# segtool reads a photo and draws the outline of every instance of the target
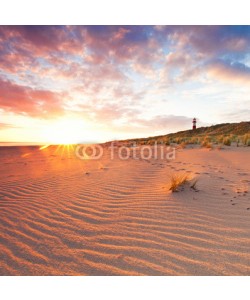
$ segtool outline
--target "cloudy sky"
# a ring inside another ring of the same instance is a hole
[[[198,119],[198,126],[229,122],[249,121],[250,105],[250,27],[245,26],[73,26],[0,26],[0,142],[32,142],[53,143],[97,141],[158,135],[191,128],[191,121],[194,116]]]

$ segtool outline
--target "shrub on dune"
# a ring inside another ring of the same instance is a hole
[[[195,137],[194,137],[190,139],[189,142],[191,144],[198,144],[199,143],[199,139]]]
[[[250,146],[250,135],[249,134],[245,134],[242,139],[243,140],[243,144],[247,146]]]
[[[227,146],[231,146],[231,139],[228,137],[227,137],[223,139],[223,144]]]
[[[206,148],[211,149],[213,148],[211,143],[206,140],[204,140],[201,144],[201,146]]]

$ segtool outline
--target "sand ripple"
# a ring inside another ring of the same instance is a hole
[[[101,161],[82,162],[74,158],[68,159],[61,156],[49,147],[43,154],[35,148],[28,151],[33,154],[22,158],[20,149],[16,152],[12,149],[11,156],[4,152],[1,159],[9,163],[1,164],[0,208],[0,275],[250,275],[250,222],[249,175],[249,167],[244,164],[249,154],[245,149],[242,153],[218,152],[209,152],[202,150],[180,150],[175,162],[136,160],[122,161],[116,160],[110,161],[107,156]],[[169,193],[166,187],[170,173],[186,170],[199,177],[198,192],[188,189],[178,193]]]

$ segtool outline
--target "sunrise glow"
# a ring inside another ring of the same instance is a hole
[[[249,103],[250,85],[249,26],[61,26],[0,26],[0,52],[1,56],[0,73],[0,142],[13,142],[60,143],[99,142],[111,140],[164,134],[181,130],[189,129],[193,116],[197,118],[199,126],[203,126],[226,122],[237,122],[248,119],[249,113],[246,109]]]

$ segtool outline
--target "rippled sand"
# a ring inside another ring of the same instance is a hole
[[[104,157],[100,160],[80,160],[75,157],[73,149],[50,147],[41,150],[37,147],[0,147],[0,275],[250,275],[250,203],[249,148],[237,148],[229,147],[224,150],[190,149],[178,150],[176,159],[172,161],[149,159],[151,160],[138,159],[120,160],[116,157],[112,161],[106,148]],[[197,192],[186,185],[183,192],[169,193],[168,186],[170,174],[187,171],[191,177],[198,177]]]

